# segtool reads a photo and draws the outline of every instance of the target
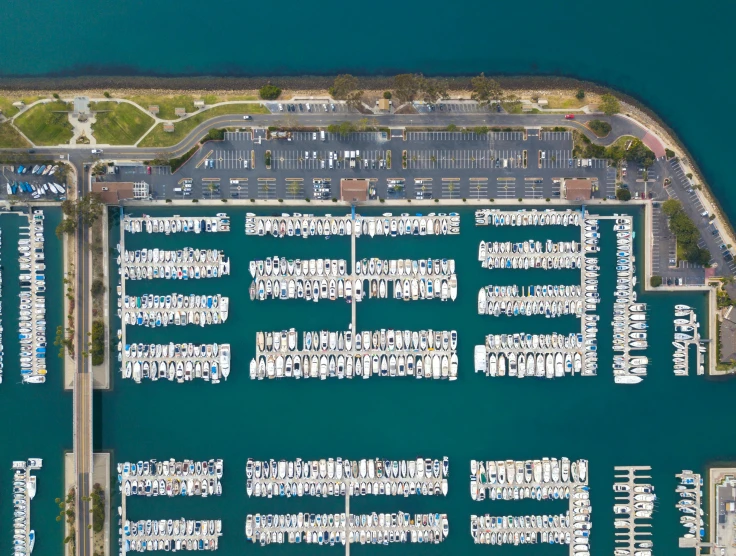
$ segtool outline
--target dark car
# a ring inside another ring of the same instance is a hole
[[[28,154],[35,154],[35,149],[30,149],[26,152],[28,152]]]

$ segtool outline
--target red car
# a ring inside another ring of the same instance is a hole
[[[152,172],[151,166],[148,166],[147,169],[147,174],[151,174]]]
[[[575,119],[575,115],[573,114],[569,114],[565,115],[565,117],[566,120],[571,120]]]

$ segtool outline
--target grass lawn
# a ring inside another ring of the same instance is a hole
[[[184,108],[188,114],[196,111],[194,104],[195,97],[186,95],[166,96],[145,95],[130,97],[129,100],[138,103],[143,109],[147,111],[150,105],[159,105],[159,110],[158,117],[162,119],[176,119],[175,108]]]
[[[502,106],[505,111],[511,114],[523,114],[522,107],[522,103],[518,101],[512,101],[510,102],[501,102]]]
[[[19,116],[15,121],[18,128],[36,145],[55,145],[68,143],[73,135],[72,125],[69,123],[67,113],[71,108],[67,103],[56,101],[35,106]]]
[[[0,124],[0,148],[22,148],[30,146],[23,136],[9,123]]]
[[[267,109],[261,105],[250,104],[230,105],[216,107],[211,109],[205,110],[183,121],[175,123],[175,129],[173,133],[163,132],[163,124],[158,124],[143,140],[139,145],[141,147],[162,147],[175,145],[183,139],[196,127],[203,122],[216,116],[230,114],[264,114],[269,113]]]
[[[111,110],[107,112],[96,113],[96,122],[92,127],[93,133],[98,143],[114,145],[132,145],[153,125],[154,121],[152,117],[127,103],[101,102],[91,104],[90,108],[93,112],[99,110]]]
[[[6,97],[0,97],[0,110],[5,117],[10,118],[17,114],[18,110],[12,103],[19,99],[15,99]]]
[[[554,96],[544,97],[548,100],[548,104],[547,108],[552,109],[578,109],[588,104],[594,104],[593,99],[586,95],[582,100],[578,100],[575,96]]]

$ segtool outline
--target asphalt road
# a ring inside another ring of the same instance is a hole
[[[76,354],[76,371],[74,393],[76,452],[75,450],[77,484],[76,507],[76,519],[77,525],[76,548],[78,556],[91,556],[93,552],[91,541],[91,532],[88,527],[90,523],[90,506],[89,499],[91,486],[92,438],[91,426],[92,422],[91,375],[89,368],[89,359],[81,355],[82,351],[87,351],[89,325],[88,302],[89,281],[88,230],[80,219],[76,236],[77,248],[77,287],[76,310],[79,317],[75,340]],[[84,168],[78,168],[77,196],[82,197],[85,192]]]

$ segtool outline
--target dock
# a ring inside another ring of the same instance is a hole
[[[36,384],[45,382],[47,370],[46,365],[46,305],[45,293],[46,289],[45,272],[46,271],[44,249],[44,215],[42,210],[35,209],[27,215],[29,227],[20,227],[18,248],[20,271],[19,277],[20,290],[19,336],[21,357],[19,362],[22,382]]]
[[[144,379],[176,381],[180,383],[196,379],[218,383],[220,372],[226,380],[230,367],[230,344],[142,344],[125,345],[119,354],[122,367],[122,378],[130,378],[139,383]]]
[[[443,496],[448,493],[449,458],[395,461],[376,459],[353,461],[337,458],[306,461],[299,458],[293,461],[255,461],[249,458],[246,467],[246,491],[249,496],[272,498],[284,496],[288,498],[307,496],[315,497],[346,496],[346,504],[350,496],[385,495],[409,497],[414,495]],[[349,515],[349,504],[345,510]]]
[[[156,249],[145,249],[133,251],[124,251],[122,255],[118,257],[119,271],[126,280],[163,279],[193,279],[216,278],[230,274],[230,262],[223,252],[215,249],[211,250],[184,248],[177,251],[167,251]]]
[[[675,340],[672,342],[675,347],[675,352],[673,360],[674,364],[673,368],[675,376],[687,376],[689,373],[689,360],[690,346],[696,346],[697,368],[697,375],[701,375],[705,374],[705,364],[706,341],[702,340],[699,331],[700,324],[697,320],[697,316],[694,310],[687,306],[681,305],[677,305],[675,309],[675,321],[674,325],[675,333]],[[684,336],[692,336],[686,339]],[[677,335],[683,334],[683,337]]]
[[[371,237],[380,236],[389,237],[412,236],[455,235],[460,234],[460,216],[456,213],[430,213],[426,215],[403,213],[397,216],[387,212],[380,216],[365,216],[354,214],[342,216],[305,214],[297,213],[292,214],[284,213],[279,216],[259,216],[253,213],[246,213],[245,234],[256,236],[270,236],[278,238],[291,237],[301,237],[305,239],[310,237],[353,236],[357,237],[366,236]]]
[[[514,461],[485,461],[471,460],[471,498],[478,501],[488,500],[568,500],[568,510],[561,514],[511,516],[471,515],[471,534],[476,544],[499,545],[510,544],[514,545],[543,543],[548,544],[568,544],[571,556],[588,546],[591,523],[590,517],[591,511],[588,482],[587,460],[577,460],[572,462],[567,458],[544,458],[540,460]]]
[[[700,522],[704,517],[704,512],[702,508],[702,493],[703,480],[701,475],[688,470],[684,470],[675,477],[681,480],[676,490],[680,497],[676,507],[682,514],[680,521],[687,531],[678,540],[679,548],[693,548],[697,556],[701,554],[701,549],[711,544],[703,542],[705,531]]]
[[[564,210],[550,209],[539,210],[535,209],[530,210],[522,209],[516,211],[495,209],[481,209],[475,211],[475,220],[476,226],[527,226],[560,225],[565,226],[572,225],[579,226],[583,215],[580,210],[568,209]]]
[[[256,333],[256,357],[251,361],[250,379],[297,378],[368,378],[372,376],[413,376],[418,379],[425,378],[456,380],[458,367],[457,346],[457,333],[453,331],[438,331],[428,330],[416,331],[384,329],[377,331],[364,331],[354,335],[352,330],[304,332],[299,343],[296,329]]]
[[[30,556],[35,542],[35,532],[31,527],[31,501],[35,497],[37,485],[36,476],[30,472],[42,468],[42,460],[38,458],[32,458],[25,461],[12,461],[13,479],[13,505],[15,513],[14,522],[14,529],[16,533],[13,542],[13,551],[16,556],[22,555]],[[23,538],[19,539],[17,535],[20,530],[24,531]]]
[[[655,500],[654,487],[646,481],[652,477],[643,473],[651,470],[651,466],[615,466],[614,471],[615,481],[613,486],[615,503],[614,508],[615,545],[617,549],[629,550],[629,554],[633,554],[639,550],[652,550],[651,529],[650,522]]]
[[[161,217],[152,217],[145,214],[139,217],[126,214],[122,217],[121,228],[121,237],[123,232],[132,233],[163,233],[167,235],[173,233],[191,233],[228,232],[230,228],[230,220],[226,213],[219,213],[214,217],[183,217],[176,215]]]
[[[158,495],[176,496],[174,495],[204,496],[221,493],[222,460],[199,462],[191,460],[176,462],[172,459],[165,462],[150,461],[134,463],[118,463],[118,484],[121,494],[121,504],[118,508],[120,544],[120,556],[124,556],[128,553],[155,550],[177,551],[184,550],[217,550],[218,540],[222,533],[222,520],[203,520],[171,519],[130,521],[127,514],[127,497],[133,495],[154,496],[152,483],[164,481],[165,486],[164,495],[159,491]],[[198,480],[201,488],[198,494],[195,488],[186,491],[191,481],[192,486]],[[143,489],[139,490],[137,485],[142,485]],[[133,481],[136,487],[133,493]],[[201,487],[206,482],[207,488]]]
[[[348,556],[350,543],[371,544],[410,543],[427,543],[438,544],[446,539],[449,529],[447,514],[409,514],[400,511],[388,514],[378,513],[356,515],[347,513],[333,514],[249,514],[246,519],[246,540],[263,545],[287,543],[303,543],[325,545],[343,544]]]

